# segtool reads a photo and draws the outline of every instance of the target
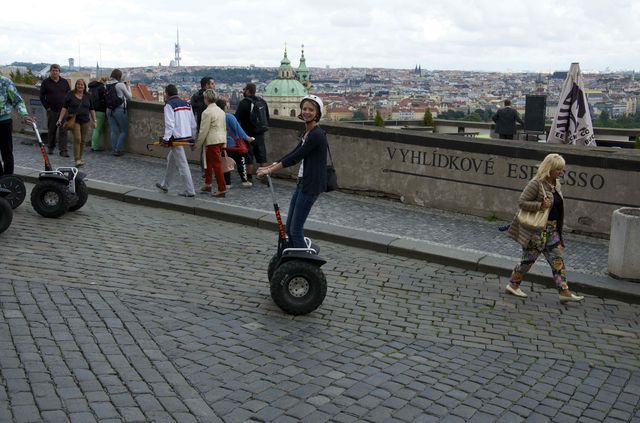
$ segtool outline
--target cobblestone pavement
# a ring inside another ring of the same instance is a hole
[[[496,230],[501,222],[490,222],[482,218],[408,205],[389,200],[372,198],[339,192],[332,192],[321,196],[311,212],[310,220],[374,232],[415,239],[496,256],[520,259],[521,247]],[[95,153],[87,149],[83,157],[87,164],[83,170],[90,179],[110,182],[150,190],[156,190],[154,186],[164,175],[165,160],[137,155],[114,157],[108,152]],[[607,276],[608,256],[608,240],[599,239],[571,234],[565,234],[566,248],[565,253],[567,269],[600,276]],[[268,187],[258,183],[250,190],[239,188],[237,175],[234,173],[232,182],[236,184],[224,199],[213,199],[200,197],[200,201],[208,201],[242,206],[267,211],[272,211],[272,201]],[[30,141],[29,137],[17,134],[15,142],[16,165],[34,169],[42,169],[42,159],[36,147],[21,144],[21,141]],[[292,188],[292,182],[278,180],[276,184],[279,203],[283,211],[287,210]],[[50,158],[54,166],[73,165],[73,160],[54,155]],[[198,189],[199,169],[195,164],[192,168],[193,179]]]
[[[0,422],[268,422],[381,422],[546,421],[563,422],[640,421],[640,306],[589,296],[583,304],[559,305],[555,291],[534,285],[526,302],[503,294],[504,278],[330,243],[322,244],[329,289],[324,303],[314,314],[294,318],[283,314],[271,301],[266,276],[267,261],[274,247],[276,234],[269,231],[91,196],[85,208],[56,220],[40,218],[27,201],[17,211],[10,229],[0,236]]]

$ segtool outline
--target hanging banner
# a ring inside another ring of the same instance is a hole
[[[586,96],[584,92],[584,85],[579,63],[572,63],[568,75],[564,82],[561,93],[555,117],[547,139],[547,143],[558,143],[585,146],[596,146],[596,142],[590,113]]]

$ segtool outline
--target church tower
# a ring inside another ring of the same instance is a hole
[[[296,69],[296,74],[297,78],[309,92],[311,87],[310,76],[310,72],[306,65],[306,60],[304,56],[304,43],[301,47],[301,52],[300,63],[297,70]]]

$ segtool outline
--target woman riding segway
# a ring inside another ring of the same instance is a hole
[[[298,181],[290,203],[287,220],[285,225],[289,241],[289,247],[296,248],[302,248],[306,247],[304,239],[304,224],[314,203],[320,194],[326,191],[327,148],[328,144],[325,132],[317,125],[322,115],[323,105],[322,100],[316,95],[306,95],[300,103],[301,112],[298,117],[305,122],[305,131],[295,148],[284,156],[278,161],[269,166],[259,168],[257,172],[258,178],[273,173],[301,162],[298,174]]]
[[[318,125],[323,109],[322,99],[314,95],[306,95],[300,103],[301,112],[298,117],[305,122],[305,131],[294,149],[271,165],[257,169],[257,177],[267,177],[274,199],[274,206],[279,225],[279,235],[278,250],[269,263],[268,274],[271,286],[271,295],[275,303],[286,312],[295,315],[306,314],[316,309],[322,302],[326,294],[326,279],[320,268],[326,261],[318,256],[318,248],[313,245],[309,239],[304,237],[304,224],[313,205],[321,193],[327,190],[327,155],[328,145],[325,132]],[[298,174],[298,180],[290,203],[285,229],[282,225],[271,182],[270,174],[301,162]]]

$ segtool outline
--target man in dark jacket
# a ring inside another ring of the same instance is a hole
[[[516,121],[522,125],[524,124],[517,111],[511,107],[511,100],[505,100],[503,108],[499,109],[492,119],[496,124],[495,132],[499,134],[499,139],[513,139],[516,132]]]
[[[59,144],[60,155],[64,157],[69,157],[67,150],[67,137],[66,130],[61,126],[56,125],[65,98],[70,89],[69,82],[65,79],[60,77],[60,67],[57,63],[50,66],[50,76],[43,81],[40,88],[40,101],[47,112],[48,128],[47,142],[48,146],[48,153],[52,154],[58,140]]]
[[[204,97],[203,93],[208,89],[215,90],[215,83],[213,77],[209,76],[206,76],[201,79],[201,89],[199,90],[191,96],[190,103],[192,110],[196,120],[198,132],[200,128],[202,114],[207,107],[204,102]],[[206,163],[205,150],[203,145],[200,152],[200,166],[203,179],[205,173]]]
[[[256,85],[252,83],[247,83],[243,90],[243,94],[244,98],[239,103],[235,113],[236,118],[245,132],[250,136],[256,139],[249,144],[249,151],[255,162],[260,167],[266,166],[267,162],[267,158],[264,132],[256,133],[256,129],[251,121],[251,113],[253,104],[258,98],[256,95]],[[247,169],[248,177],[251,178],[253,167],[251,164],[247,164]],[[266,110],[267,122],[269,119],[269,112],[267,105]],[[251,156],[248,163],[252,163]],[[263,101],[265,105],[267,103]]]
[[[200,126],[202,113],[206,109],[206,105],[204,103],[204,98],[203,93],[208,89],[215,90],[215,83],[213,78],[209,76],[205,76],[200,81],[201,85],[201,89],[192,95],[190,101],[192,110],[196,119],[197,125],[199,130]]]

